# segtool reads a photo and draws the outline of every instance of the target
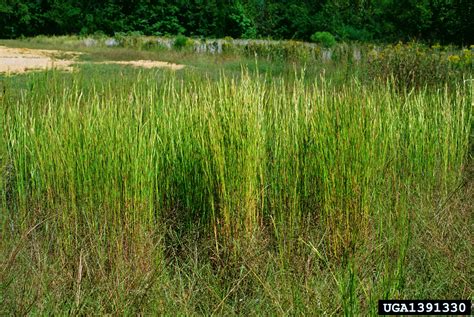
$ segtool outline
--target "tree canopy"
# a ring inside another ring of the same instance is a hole
[[[429,42],[449,43],[467,45],[474,43],[474,1],[470,0],[216,0],[105,0],[101,1],[81,0],[0,0],[0,38],[11,38],[36,35],[91,34],[99,32],[111,35],[117,32],[140,32],[146,35],[168,35],[183,34],[189,36],[249,38],[270,37],[274,39],[289,39],[308,40],[316,32],[329,32],[341,40],[376,41],[405,41],[413,39]]]

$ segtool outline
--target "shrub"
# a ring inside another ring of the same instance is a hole
[[[179,34],[176,38],[173,44],[174,48],[178,49],[179,50],[183,49],[187,45],[188,41],[188,38],[186,36]]]
[[[335,45],[336,43],[336,41],[334,37],[331,33],[327,32],[315,32],[311,37],[311,39],[313,42],[321,44],[326,47],[331,47]]]
[[[381,49],[371,51],[368,55],[369,77],[384,80],[391,79],[398,87],[405,88],[420,87],[454,83],[458,80],[471,73],[472,58],[469,50],[457,51],[451,51],[451,49],[447,52],[440,46],[436,46],[432,48],[413,42],[408,44],[399,43],[395,46],[389,45]]]

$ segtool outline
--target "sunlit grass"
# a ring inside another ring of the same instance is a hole
[[[436,216],[433,207],[448,200],[462,180],[463,169],[467,166],[472,125],[472,87],[465,85],[452,89],[399,91],[389,83],[365,85],[355,79],[342,86],[322,78],[307,78],[303,73],[292,80],[242,72],[238,79],[223,73],[218,80],[206,79],[192,72],[181,74],[166,71],[114,72],[109,78],[95,69],[64,76],[54,71],[29,75],[23,90],[3,96],[2,103],[2,201],[2,232],[7,257],[2,273],[12,277],[19,273],[15,269],[17,237],[31,231],[23,240],[29,240],[32,254],[43,249],[57,257],[53,268],[72,285],[58,292],[71,295],[68,304],[79,312],[171,312],[172,305],[179,305],[183,314],[249,311],[256,306],[260,312],[284,314],[311,312],[355,314],[373,312],[377,298],[400,298],[412,293],[403,286],[413,273],[406,270],[416,219]],[[32,294],[15,295],[9,283],[3,285],[12,304]],[[88,304],[101,289],[100,282],[107,281],[109,296]],[[56,281],[47,281],[47,272],[37,293],[45,295]],[[40,252],[34,262],[38,271],[46,272]],[[36,311],[62,311],[66,308],[34,306]],[[46,242],[30,241],[30,236],[43,237]],[[60,305],[56,299],[44,299],[52,305]]]

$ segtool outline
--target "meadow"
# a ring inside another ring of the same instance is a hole
[[[76,72],[49,71],[0,76],[1,121],[0,130],[0,219],[1,223],[0,314],[157,315],[376,315],[378,299],[472,299],[473,117],[472,48],[458,50],[411,43],[379,47],[338,45],[328,61],[321,48],[312,47],[312,56],[299,43],[285,42],[275,51],[254,44],[219,54],[195,53],[192,48],[169,49],[139,44],[135,38],[118,47],[80,47],[81,39],[41,38],[0,42],[2,45],[84,51]],[[107,60],[160,59],[187,65],[183,70],[143,69],[91,62]],[[353,54],[355,46],[362,57]]]

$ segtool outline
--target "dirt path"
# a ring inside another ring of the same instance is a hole
[[[0,73],[22,73],[37,70],[42,70],[54,68],[69,71],[73,70],[73,64],[81,63],[76,60],[78,56],[83,53],[77,52],[70,52],[51,50],[45,50],[21,48],[11,48],[3,46],[0,46]],[[115,61],[101,62],[104,64],[114,64],[129,65],[137,67],[152,68],[158,67],[163,68],[167,68],[177,70],[184,68],[184,65],[174,64],[160,61],[142,60],[138,60],[136,61]]]

